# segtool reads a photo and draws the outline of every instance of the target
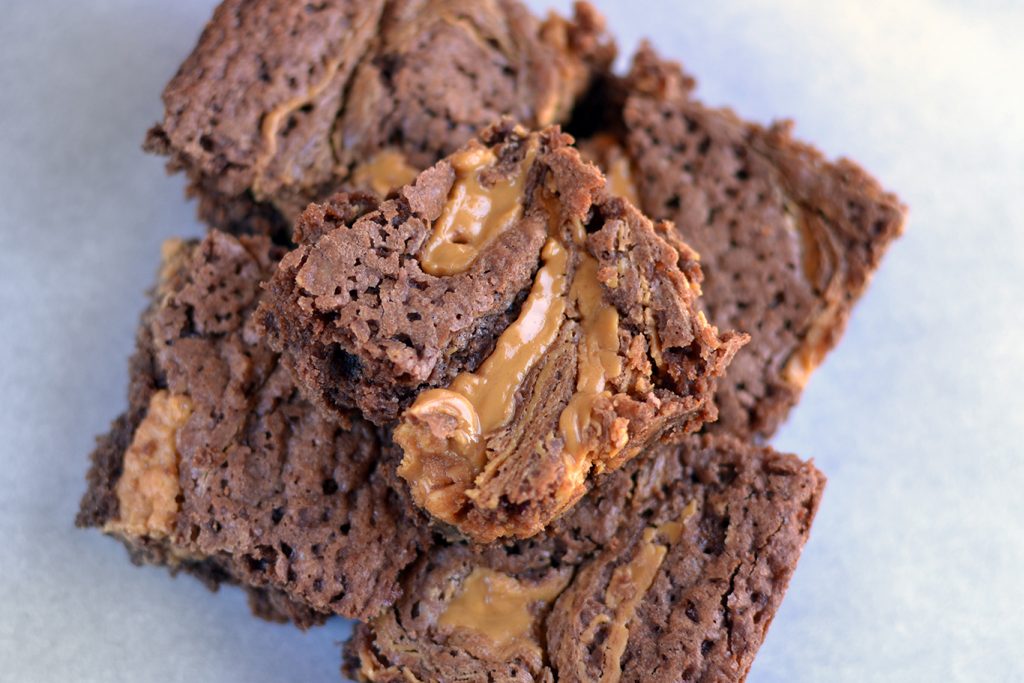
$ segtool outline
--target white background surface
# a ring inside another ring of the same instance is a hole
[[[627,54],[643,34],[699,76],[703,98],[760,121],[786,116],[798,119],[797,133],[833,155],[846,154],[860,161],[912,207],[908,234],[894,246],[840,346],[814,378],[775,446],[813,458],[831,478],[811,541],[751,675],[751,681],[1024,681],[1024,452],[1024,42],[1024,4],[933,0],[881,2],[600,1]],[[214,3],[210,0],[5,1],[0,16],[0,502],[0,679],[7,681],[337,681],[337,642],[348,633],[342,620],[307,633],[254,620],[237,589],[211,594],[191,578],[170,579],[162,569],[135,569],[115,541],[71,527],[93,439],[124,406],[128,356],[163,238],[201,234],[178,178],[165,178],[161,161],[138,150],[145,129],[161,116],[160,89],[192,46]]]

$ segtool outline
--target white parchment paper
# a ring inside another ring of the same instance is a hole
[[[798,134],[833,155],[853,156],[900,194],[912,209],[908,233],[892,250],[839,347],[816,375],[775,446],[813,458],[831,479],[813,534],[787,596],[751,674],[751,681],[1024,681],[1021,569],[1024,564],[1024,99],[1024,4],[1009,1],[904,0],[897,2],[599,0],[627,55],[643,35],[700,77],[702,97],[754,119],[796,118]],[[307,633],[252,619],[238,590],[210,594],[194,580],[128,564],[123,548],[99,534],[72,529],[92,441],[125,406],[126,361],[163,238],[201,233],[179,179],[165,177],[161,162],[138,149],[146,128],[161,116],[160,90],[193,45],[214,3],[210,0],[8,0],[0,18],[0,680],[46,682],[337,681],[338,647],[349,628],[341,619]]]

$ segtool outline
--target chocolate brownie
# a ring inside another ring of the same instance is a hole
[[[249,585],[257,612],[309,625],[332,613],[361,618],[373,616],[398,596],[397,577],[429,541],[428,525],[393,478],[398,458],[372,425],[354,416],[328,421],[302,399],[272,350],[256,332],[251,316],[260,295],[259,282],[269,276],[282,252],[265,237],[233,237],[214,231],[200,242],[169,242],[152,305],[144,316],[132,366],[129,410],[99,442],[77,523],[97,527],[124,540],[134,558],[195,572],[212,584],[227,581]]]
[[[165,117],[147,136],[146,149],[170,157],[169,169],[186,171],[202,217],[214,226],[232,230],[286,230],[310,200],[325,198],[344,183],[382,188],[390,177],[416,172],[457,149],[484,126],[507,114],[536,128],[565,120],[595,71],[605,70],[616,52],[604,33],[603,20],[588,4],[578,3],[572,21],[553,15],[541,22],[516,0],[331,0],[313,3],[278,0],[226,0],[218,6],[196,46],[164,91]]]
[[[810,374],[839,340],[853,305],[866,287],[889,244],[902,232],[906,208],[855,163],[845,159],[829,163],[817,150],[792,138],[789,121],[766,128],[740,120],[731,110],[708,108],[693,97],[695,82],[674,62],[663,60],[646,45],[640,49],[626,78],[604,78],[583,100],[570,127],[590,156],[606,169],[618,192],[637,197],[641,210],[656,220],[669,219],[701,257],[703,300],[712,324],[749,333],[753,340],[737,356],[715,397],[721,416],[710,429],[766,438],[772,434],[795,403]]]
[[[376,683],[443,680],[486,681],[742,681],[778,607],[808,534],[826,480],[811,464],[725,436],[690,437],[682,446],[664,447],[607,476],[580,504],[543,534],[529,540],[480,547],[452,544],[423,557],[404,579],[403,597],[379,616],[359,626],[345,648],[344,669],[351,676]]]
[[[79,527],[104,527],[119,516],[119,503],[115,488],[123,468],[123,460],[138,426],[143,421],[150,398],[156,391],[151,335],[147,326],[140,330],[138,347],[131,360],[129,399],[130,409],[115,420],[109,433],[99,438],[88,476],[88,489],[83,498],[76,522]],[[239,575],[235,572],[229,557],[222,555],[205,556],[175,547],[167,538],[144,535],[128,536],[120,534],[128,549],[132,561],[137,564],[154,564],[166,566],[174,573],[182,571],[193,575],[213,590],[223,583],[239,583],[245,574],[243,566]],[[248,594],[251,608],[257,616],[276,621],[291,621],[303,628],[322,622],[324,616],[304,605],[289,598],[281,591],[265,585],[243,585]]]
[[[553,127],[534,134],[505,120],[368,212],[350,194],[306,210],[296,232],[312,239],[283,258],[257,314],[303,389],[327,414],[342,415],[354,408],[379,425],[399,419],[394,438],[405,451],[399,474],[408,481],[417,504],[478,541],[535,534],[579,499],[594,476],[616,468],[669,433],[690,433],[714,417],[713,385],[745,338],[731,333],[719,335],[697,309],[699,271],[693,252],[674,237],[671,226],[652,224],[629,203],[604,192],[604,177],[571,147],[571,139]]]

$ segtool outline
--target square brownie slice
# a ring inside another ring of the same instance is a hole
[[[745,677],[785,592],[808,534],[826,480],[810,463],[727,437],[706,436],[658,450],[607,476],[569,513],[541,535],[525,541],[481,547],[454,544],[425,555],[405,578],[403,597],[381,615],[358,626],[345,648],[344,671],[354,678],[380,683],[416,680],[545,681],[740,681]]]
[[[654,225],[626,201],[609,196],[598,168],[581,160],[569,137],[552,128],[532,134],[506,120],[422,174],[372,211],[355,210],[352,195],[307,210],[296,230],[307,242],[283,258],[257,315],[309,398],[331,416],[355,409],[379,425],[398,419],[394,440],[405,450],[399,474],[408,481],[417,504],[479,542],[535,534],[579,499],[595,476],[614,469],[668,435],[691,433],[714,418],[713,385],[745,338],[713,329],[698,310],[699,270],[691,250],[674,238],[670,225]]]
[[[516,0],[331,0],[311,4],[278,0],[226,0],[218,6],[195,48],[164,90],[165,118],[148,133],[146,149],[169,157],[169,168],[187,173],[203,219],[215,227],[231,230],[262,230],[284,236],[308,202],[327,197],[343,185],[383,188],[374,176],[400,177],[425,168],[458,148],[482,128],[506,114],[537,128],[565,120],[595,71],[607,69],[616,51],[604,32],[603,20],[587,3],[578,4],[572,21],[553,14],[541,22]]]
[[[398,596],[398,576],[429,542],[427,523],[394,480],[395,452],[370,424],[354,416],[328,421],[302,399],[275,354],[256,332],[251,316],[261,295],[260,282],[269,276],[282,252],[265,237],[234,237],[215,231],[199,242],[169,241],[151,306],[144,315],[132,364],[129,409],[98,444],[77,524],[99,528],[123,540],[135,559],[193,572],[213,585],[226,580],[248,586],[258,613],[309,625],[332,613],[364,619],[374,615]]]
[[[902,232],[906,208],[852,160],[827,161],[817,149],[793,139],[789,121],[765,127],[743,121],[730,110],[707,107],[694,98],[695,81],[674,62],[660,58],[649,45],[643,45],[625,78],[606,77],[584,98],[569,129],[581,139],[580,148],[607,171],[612,191],[634,199],[642,211],[656,220],[672,220],[681,237],[701,255],[703,301],[711,323],[751,334],[751,343],[738,353],[716,395],[720,419],[708,429],[759,438],[771,436],[794,406],[811,373],[838,342],[854,305],[866,288],[890,243]]]

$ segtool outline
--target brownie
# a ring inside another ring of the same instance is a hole
[[[420,171],[458,148],[484,126],[507,114],[536,128],[565,120],[593,73],[606,70],[616,51],[604,32],[603,19],[586,3],[578,3],[572,21],[553,15],[541,22],[516,0],[330,0],[313,4],[280,0],[226,0],[218,6],[195,47],[164,91],[165,117],[147,136],[146,149],[169,157],[169,169],[187,173],[191,194],[199,197],[200,216],[213,226],[232,231],[258,229],[283,235],[308,202],[327,197],[344,184],[382,187],[372,179],[383,167],[385,176]]]
[[[373,210],[371,198],[346,194],[305,211],[296,233],[310,240],[285,256],[269,284],[257,316],[304,391],[327,415],[340,416],[354,409],[382,426],[398,419],[394,439],[405,451],[399,474],[408,481],[417,504],[479,542],[535,534],[579,499],[595,475],[615,469],[665,436],[693,432],[715,416],[714,381],[746,338],[732,333],[719,334],[697,309],[700,275],[695,255],[666,224],[654,225],[627,202],[604,191],[605,178],[571,147],[571,139],[553,127],[534,134],[506,120],[423,173]]]
[[[704,435],[635,460],[605,478],[580,504],[543,534],[529,540],[477,547],[454,543],[423,557],[404,579],[403,597],[379,616],[357,627],[345,648],[344,671],[352,677],[376,683],[439,680],[480,681],[742,681],[780,603],[810,528],[826,480],[810,463],[726,436]]]
[[[902,232],[906,208],[854,162],[844,159],[830,163],[815,149],[792,138],[790,121],[766,127],[741,121],[731,110],[706,107],[694,98],[695,82],[676,63],[661,59],[648,45],[642,46],[625,78],[605,77],[582,100],[570,128],[593,159],[606,168],[619,193],[636,197],[641,210],[656,220],[672,220],[683,239],[701,255],[703,301],[712,324],[749,333],[753,339],[736,357],[716,394],[720,418],[710,429],[766,439],[775,431],[797,400],[810,374],[840,339],[854,303],[861,296],[889,244]]]
[[[261,294],[259,283],[269,275],[282,253],[265,237],[233,237],[213,230],[202,242],[168,242],[152,305],[144,315],[131,368],[129,408],[97,446],[77,524],[97,527],[124,540],[136,561],[163,564],[195,573],[212,585],[228,580],[248,586],[257,613],[309,625],[332,613],[363,619],[374,615],[398,596],[398,576],[429,541],[429,527],[394,479],[397,452],[372,425],[355,416],[328,421],[303,400],[274,353],[256,332],[252,315]],[[366,552],[370,548],[387,548],[387,552]]]

